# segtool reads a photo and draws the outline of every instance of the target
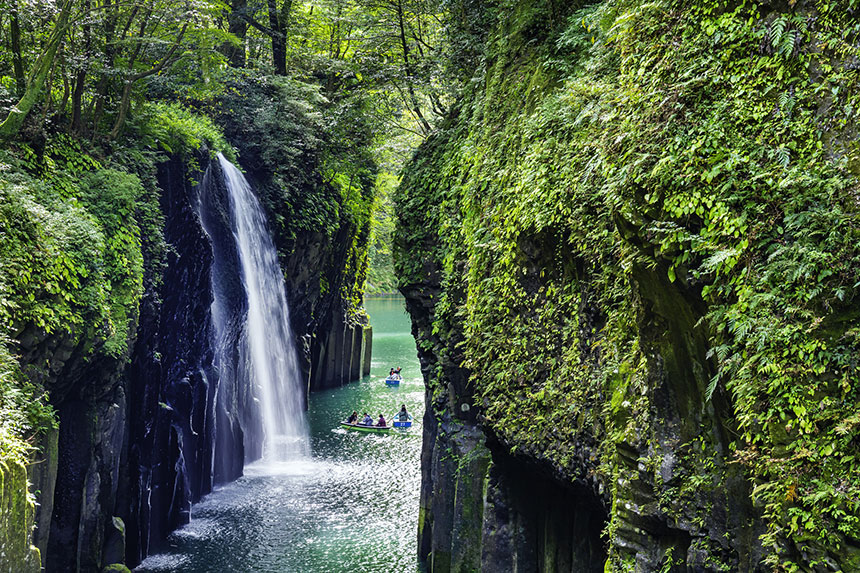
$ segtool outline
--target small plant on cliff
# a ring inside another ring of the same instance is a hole
[[[38,433],[58,427],[53,410],[46,400],[46,396],[21,376],[15,360],[8,350],[9,340],[4,336],[0,336],[0,461],[9,460],[25,463],[34,448],[32,441]]]
[[[179,155],[189,160],[193,159],[193,154],[205,146],[210,153],[221,152],[235,162],[235,152],[225,139],[222,132],[209,117],[196,113],[179,103],[150,102],[145,105],[142,112],[134,118],[133,125],[141,144],[156,149],[160,149],[172,155]]]

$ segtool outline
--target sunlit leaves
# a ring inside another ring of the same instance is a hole
[[[461,292],[443,292],[445,317],[434,332],[441,336],[460,320],[467,335],[466,356],[490,426],[522,447],[554,451],[557,434],[572,440],[578,429],[567,419],[552,438],[523,424],[522,411],[559,421],[577,411],[587,420],[594,396],[626,396],[602,365],[638,365],[629,380],[645,371],[631,297],[636,295],[634,268],[659,274],[661,290],[679,289],[708,308],[700,324],[708,330],[711,370],[697,389],[706,400],[729,399],[733,407],[734,454],[752,480],[769,528],[764,541],[774,566],[792,567],[783,550],[792,540],[814,540],[817,554],[837,552],[845,537],[860,538],[856,515],[860,490],[854,411],[860,401],[856,299],[860,260],[854,127],[860,105],[856,69],[858,23],[846,15],[847,1],[785,10],[759,2],[638,2],[621,0],[596,4],[572,15],[540,57],[518,42],[518,25],[526,22],[543,31],[538,7],[511,11],[488,43],[488,69],[463,105],[454,128],[422,152],[404,180],[404,205],[432,212],[438,227],[406,231],[413,239],[412,258],[440,262],[443,288],[457,284]],[[583,292],[590,292],[609,318],[595,337],[571,331],[585,304]],[[630,440],[629,419],[614,421],[618,408],[608,405],[602,453],[611,460],[613,440]],[[412,282],[426,280],[414,259],[402,263]],[[581,359],[585,343],[602,354],[595,365]],[[547,330],[568,347],[564,353],[543,336]],[[634,401],[628,408],[648,412]]]

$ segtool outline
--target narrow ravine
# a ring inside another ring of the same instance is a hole
[[[424,390],[409,322],[400,298],[369,299],[366,304],[374,330],[372,374],[359,382],[311,395],[308,414],[311,456],[300,461],[252,464],[246,468],[244,477],[213,492],[192,508],[192,523],[171,534],[168,551],[148,557],[136,571],[180,571],[187,572],[236,571],[274,572],[293,571],[417,571],[416,542],[420,473],[421,427],[414,427],[409,434],[381,436],[347,432],[336,428],[338,420],[354,409],[390,416],[404,403],[418,421],[423,413]],[[390,366],[403,366],[404,382],[397,388],[388,387],[382,382]]]

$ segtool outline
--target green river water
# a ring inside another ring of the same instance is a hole
[[[216,490],[192,508],[192,523],[171,534],[168,551],[151,556],[135,571],[152,572],[399,572],[419,570],[416,547],[420,477],[421,421],[424,408],[424,389],[409,321],[402,298],[374,298],[365,302],[374,332],[371,376],[339,388],[310,395],[308,416],[312,456],[307,460],[274,465],[258,463],[245,468],[245,476]],[[381,411],[388,418],[405,403],[417,424],[403,435],[372,435],[338,429],[337,425],[351,410],[368,411],[375,419]],[[404,382],[398,387],[387,387],[383,381],[390,367],[402,366]]]

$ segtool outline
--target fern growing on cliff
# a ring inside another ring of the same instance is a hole
[[[611,490],[610,544],[632,520],[624,506],[643,470],[620,453],[636,449],[668,516],[688,521],[712,567],[732,561],[709,532],[702,498],[745,477],[750,513],[760,508],[767,531],[760,541],[774,569],[795,570],[833,559],[846,571],[860,566],[850,547],[860,543],[860,486],[854,415],[860,400],[856,357],[859,349],[856,289],[860,282],[858,148],[853,140],[860,100],[855,2],[804,2],[781,8],[749,1],[725,2],[617,0],[572,10],[559,30],[548,12],[530,3],[509,3],[488,46],[487,66],[450,127],[424,147],[404,179],[398,202],[408,223],[411,208],[439,219],[438,231],[405,227],[410,236],[400,267],[406,286],[433,281],[428,268],[441,271],[436,335],[462,322],[465,356],[484,421],[509,444],[562,468],[598,476]],[[599,439],[601,459],[572,465],[570,448]],[[626,548],[611,549],[611,564],[620,569],[630,564]],[[684,457],[664,484],[663,455]],[[678,410],[667,410],[661,392],[669,392]],[[707,433],[715,424],[724,429],[725,438]],[[667,426],[678,445],[665,446]],[[548,426],[528,423],[538,415]]]

